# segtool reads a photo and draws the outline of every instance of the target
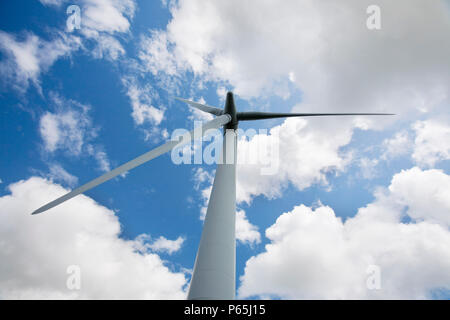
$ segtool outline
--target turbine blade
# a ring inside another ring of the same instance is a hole
[[[186,103],[192,106],[193,107],[205,112],[218,116],[220,116],[224,114],[224,112],[223,110],[218,108],[205,105],[178,97],[173,97],[178,100]]]
[[[388,113],[279,113],[257,112],[238,112],[237,117],[238,121],[246,121],[277,118],[292,117],[300,117],[321,116],[339,116],[362,115],[395,115]]]
[[[172,140],[138,157],[114,169],[91,181],[49,203],[46,204],[33,212],[33,215],[43,212],[60,204],[70,199],[115,177],[159,156],[171,150],[176,146],[185,144],[191,141],[194,135],[194,131],[201,129],[202,130],[201,135],[195,135],[199,137],[203,136],[208,129],[217,129],[231,121],[231,116],[227,115],[222,115],[204,124],[202,127],[196,128],[188,133],[180,137],[179,141]]]

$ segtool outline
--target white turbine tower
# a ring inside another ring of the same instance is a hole
[[[327,116],[364,115],[392,115],[385,113],[276,113],[254,112],[237,112],[232,92],[227,92],[224,110],[179,98],[177,99],[203,111],[218,116],[212,120],[184,135],[177,141],[170,141],[114,169],[49,203],[36,210],[31,214],[38,214],[54,207],[94,187],[165,153],[177,146],[189,143],[195,137],[202,137],[208,129],[217,129],[223,126],[224,130],[224,135],[222,156],[223,162],[218,164],[210,197],[201,238],[196,258],[187,299],[235,299],[235,228],[236,194],[237,127],[239,121],[244,121],[277,118],[292,117]],[[197,130],[201,130],[199,135]]]

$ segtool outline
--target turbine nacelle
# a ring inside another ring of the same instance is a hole
[[[230,115],[231,117],[231,121],[223,127],[226,129],[231,129],[236,130],[238,126],[238,122],[239,120],[237,116],[236,105],[235,107],[234,97],[232,92],[228,92],[226,98],[224,110],[224,113]]]

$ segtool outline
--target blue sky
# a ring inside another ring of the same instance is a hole
[[[379,2],[382,29],[371,30],[366,26],[368,1],[320,4],[310,1],[253,4],[189,1],[82,0],[78,1],[43,0],[39,1],[3,1],[0,5],[0,98],[1,104],[0,211],[0,257],[10,265],[0,272],[0,298],[184,298],[202,229],[202,218],[215,165],[175,165],[168,153],[92,190],[43,216],[30,217],[29,213],[68,190],[82,184],[166,141],[176,128],[192,129],[195,121],[207,118],[171,97],[179,96],[222,108],[226,91],[234,91],[238,110],[326,112],[396,112],[394,118],[361,118],[274,120],[240,124],[241,128],[269,129],[270,136],[280,136],[278,171],[272,176],[261,175],[259,166],[238,166],[237,296],[241,298],[323,299],[360,298],[448,298],[450,285],[450,199],[450,120],[448,110],[450,103],[450,20],[446,1],[425,4],[420,1]],[[79,291],[66,288],[67,266],[75,264],[81,266],[83,286]],[[66,8],[73,3],[80,7],[81,28],[68,31]],[[375,290],[367,286],[369,265],[381,269],[381,287]],[[258,139],[239,142],[239,152],[246,152]],[[22,261],[35,261],[36,271],[23,267]]]

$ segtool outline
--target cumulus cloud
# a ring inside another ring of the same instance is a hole
[[[450,176],[439,170],[434,169],[424,170],[415,167],[408,170],[403,170],[401,173],[394,175],[391,184],[388,189],[390,193],[390,201],[400,204],[407,210],[408,216],[418,221],[425,221],[437,223],[446,226],[450,227],[450,198],[447,196],[450,191]]]
[[[59,7],[60,6],[65,2],[67,2],[67,0],[39,0],[43,5],[50,6],[55,6]]]
[[[228,83],[243,97],[277,94],[284,97],[289,95],[288,84],[293,84],[303,92],[304,109],[316,110],[355,111],[412,111],[408,116],[428,111],[449,100],[450,64],[447,58],[450,54],[448,35],[450,31],[449,12],[445,1],[436,1],[430,5],[420,1],[382,1],[376,4],[381,7],[382,30],[371,31],[366,28],[367,8],[372,2],[356,0],[347,2],[287,1],[276,4],[272,1],[262,1],[256,10],[251,3],[243,4],[238,1],[215,1],[183,0],[169,7],[173,16],[165,31],[152,32],[143,43],[140,55],[151,73],[164,72],[170,74],[191,72],[200,78]],[[375,124],[367,119],[364,124],[369,127]]]
[[[194,186],[195,190],[200,190],[198,189],[202,186],[200,185],[206,184],[211,185],[213,182],[213,175],[209,172],[201,167],[197,168],[193,170],[194,179],[193,177],[194,182]]]
[[[25,91],[31,81],[40,91],[40,85],[39,78],[42,72],[45,72],[58,58],[70,55],[71,51],[76,50],[80,45],[80,39],[77,37],[69,37],[62,33],[58,33],[54,39],[49,41],[44,40],[32,33],[27,33],[22,39],[18,37],[0,30],[0,50],[5,54],[5,58],[0,62],[0,70],[5,81],[12,81],[14,87],[20,91]]]
[[[258,227],[250,223],[247,218],[244,210],[237,210],[236,215],[236,239],[242,243],[251,245],[253,244],[257,244],[261,242],[261,237],[259,232]]]
[[[97,137],[98,129],[93,124],[89,114],[90,106],[84,105],[76,101],[65,99],[56,94],[52,93],[50,97],[56,111],[52,112],[47,111],[41,116],[39,124],[39,132],[43,141],[43,146],[47,156],[50,156],[57,151],[61,151],[71,156],[79,156],[87,154],[95,158],[101,171],[110,171],[110,163],[107,155],[103,150],[103,146],[91,142]]]
[[[88,37],[92,36],[94,31],[98,37],[98,32],[104,32],[109,34],[118,33],[125,33],[129,31],[130,25],[130,21],[133,17],[136,9],[136,5],[134,0],[81,0],[79,2],[82,11],[81,14],[82,19],[81,23]],[[39,0],[43,5],[60,7],[61,5],[70,2],[67,0]]]
[[[320,119],[320,125],[314,119],[302,130],[291,130],[292,122],[286,121],[279,130],[288,132],[281,141],[290,140],[280,147],[280,168],[276,175],[261,176],[259,166],[240,166],[238,178],[238,201],[250,201],[254,196],[263,195],[269,198],[277,197],[291,183],[301,191],[315,183],[327,184],[326,175],[342,171],[349,158],[339,153],[339,149],[349,143],[354,129],[379,129],[397,120],[414,121],[420,114],[448,106],[450,91],[450,63],[446,57],[450,55],[448,36],[450,32],[449,11],[444,1],[436,1],[431,5],[418,1],[382,1],[378,4],[382,9],[382,30],[371,31],[366,28],[367,8],[372,2],[356,0],[344,2],[288,1],[274,5],[273,1],[261,1],[256,11],[253,5],[234,1],[210,1],[206,4],[196,0],[183,0],[169,7],[173,17],[164,30],[152,31],[142,38],[139,56],[143,67],[153,75],[181,76],[186,73],[192,73],[196,81],[214,81],[220,90],[227,85],[243,98],[266,97],[276,94],[284,98],[296,90],[302,92],[302,101],[293,107],[293,111],[376,112],[395,112],[399,116],[388,118],[358,118]],[[246,142],[239,142],[240,153],[247,148]],[[374,168],[376,163],[361,163],[366,169],[369,164]],[[390,145],[390,152],[397,146]],[[366,170],[365,175],[374,175]]]
[[[106,58],[110,60],[115,60],[124,55],[125,51],[116,35],[129,33],[130,24],[135,12],[136,6],[134,0],[121,0],[117,1],[107,0],[81,0],[81,26],[79,33],[57,32],[51,35],[51,40],[46,40],[30,32],[20,37],[0,30],[0,49],[7,57],[0,62],[0,70],[5,81],[8,85],[12,85],[18,90],[23,91],[27,89],[29,82],[33,83],[40,91],[39,78],[42,72],[46,72],[58,58],[70,56],[72,52],[82,48],[97,58]],[[59,8],[68,1],[60,0],[40,0],[43,5]]]
[[[125,35],[129,33],[132,20],[137,6],[133,0],[83,0],[81,3],[81,25],[80,32],[85,38],[88,45],[92,43],[93,47],[92,53],[95,58],[106,58],[110,60],[116,60],[120,57],[125,55],[125,50],[116,36]]]
[[[414,142],[414,149],[412,157],[420,166],[431,167],[435,165],[436,162],[450,159],[450,126],[447,122],[431,119],[430,120],[418,121],[412,125],[416,135]]]
[[[78,177],[74,176],[65,170],[61,165],[57,163],[54,163],[49,166],[49,171],[48,176],[51,181],[62,182],[66,183],[68,186],[73,187],[78,183]]]
[[[392,138],[388,138],[383,141],[382,146],[384,151],[380,158],[385,160],[406,155],[411,152],[413,144],[407,130],[402,130],[404,131],[397,132]]]
[[[167,35],[164,31],[151,30],[149,36],[141,38],[139,57],[143,63],[143,67],[154,75],[156,75],[163,72],[171,76],[175,76],[178,72],[178,62],[175,56],[170,49],[170,44]]]
[[[450,192],[450,177],[441,171],[412,168],[395,175],[388,189],[377,192],[375,201],[364,208],[360,208],[355,216],[344,221],[338,217],[330,207],[322,206],[315,209],[300,205],[289,212],[283,213],[270,228],[266,229],[266,236],[270,241],[263,252],[251,258],[247,261],[239,292],[240,297],[259,296],[275,296],[292,299],[312,298],[341,299],[350,298],[354,299],[379,298],[396,299],[400,298],[417,299],[430,298],[434,289],[450,290],[450,233],[448,229],[448,216],[450,205],[443,195]],[[374,291],[368,284],[372,265],[380,269],[380,288]],[[410,218],[411,222],[402,222],[405,216]]]
[[[86,147],[87,154],[88,154],[93,157],[94,157],[97,162],[98,166],[100,170],[106,172],[111,170],[111,165],[108,157],[106,153],[106,152],[103,151],[103,147],[101,145],[97,145],[87,144]]]
[[[138,82],[135,78],[123,78],[122,81],[127,90],[127,94],[130,99],[132,107],[132,116],[136,125],[141,125],[147,122],[155,125],[159,125],[163,119],[164,115],[164,108],[157,108],[152,105],[152,100],[158,95],[155,91],[151,86],[147,85],[145,87],[141,87]]]
[[[130,23],[129,19],[133,18],[136,7],[134,0],[83,0],[83,25],[92,30],[103,31],[111,34],[117,32],[121,33],[128,32],[130,27]]]
[[[352,134],[350,127],[346,130],[337,129],[331,126],[327,127],[323,121],[319,122],[291,118],[286,120],[281,125],[271,128],[268,134],[261,133],[247,138],[241,138],[238,143],[237,201],[250,203],[253,197],[263,195],[268,198],[280,197],[284,188],[291,184],[300,191],[316,183],[327,185],[327,174],[335,174],[343,171],[351,159],[351,155],[342,153],[339,149],[350,142]],[[249,158],[242,159],[253,155],[259,158],[253,164]]]
[[[58,149],[66,149],[71,154],[76,155],[80,154],[86,138],[86,135],[92,136],[92,132],[85,132],[91,125],[90,120],[85,114],[71,110],[70,111],[55,113],[47,112],[40,118],[40,133],[43,139],[45,150],[50,152],[54,152]]]
[[[388,138],[383,141],[382,146],[383,151],[381,158],[385,160],[408,155],[418,165],[425,168],[429,168],[435,166],[438,162],[450,159],[450,124],[444,119],[447,117],[433,117],[428,119],[416,121],[411,125],[410,130],[403,130],[396,133],[392,138]]]
[[[69,191],[37,176],[8,185],[10,193],[0,198],[0,261],[8,261],[0,269],[0,298],[5,299],[74,299],[185,299],[184,287],[187,280],[182,272],[174,272],[167,266],[168,262],[163,260],[155,253],[148,250],[140,251],[141,243],[139,239],[125,240],[120,237],[120,224],[114,212],[83,195],[77,197],[43,214],[33,216],[29,214],[36,208]],[[68,266],[76,266],[81,272],[81,290],[69,290],[66,284],[70,275]]]
[[[150,242],[150,237],[146,235],[139,237],[139,238],[143,243],[139,251],[144,251],[150,249],[156,252],[165,252],[169,254],[175,253],[180,250],[185,240],[185,237],[179,236],[177,239],[173,240],[168,239],[163,236],[161,236],[152,242]]]
[[[388,138],[383,141],[382,146],[383,152],[381,158],[385,160],[408,155],[419,167],[428,168],[434,167],[437,163],[450,159],[450,126],[444,115],[439,118],[433,117],[424,120],[420,120],[412,123],[409,130],[403,130],[396,133],[392,138]]]
[[[370,159],[366,157],[362,157],[364,158],[359,159],[359,164],[361,176],[365,179],[371,179],[375,178],[378,174],[378,173],[376,169],[377,164],[378,166],[379,160],[375,159]]]
[[[110,171],[111,169],[110,163],[106,153],[103,151],[98,151],[96,152],[95,153],[95,157],[99,165],[100,169],[101,170],[107,172],[105,171]]]
[[[112,60],[117,60],[121,56],[125,56],[125,50],[117,39],[111,36],[106,35],[102,35],[97,37],[97,46],[92,50],[92,54],[96,59],[108,58]]]

